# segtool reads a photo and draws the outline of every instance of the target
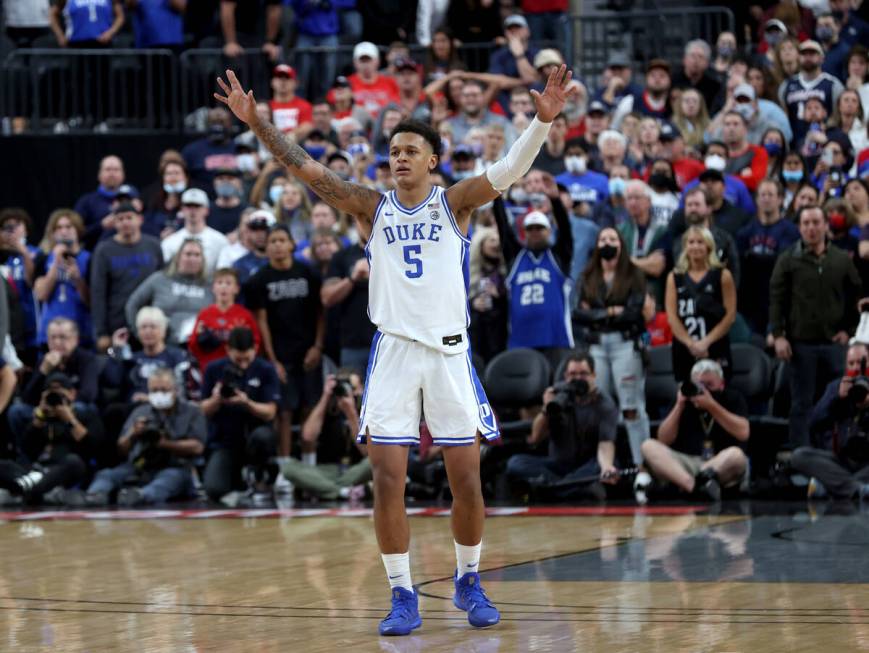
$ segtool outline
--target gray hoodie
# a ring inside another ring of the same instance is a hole
[[[141,307],[150,305],[160,308],[169,319],[169,326],[165,342],[182,343],[187,341],[199,311],[215,301],[208,282],[184,275],[168,276],[164,271],[158,271],[149,276],[133,293],[126,302],[125,310],[127,323],[131,329],[135,328],[136,315]]]

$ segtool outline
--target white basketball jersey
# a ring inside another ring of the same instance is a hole
[[[383,332],[413,340],[446,353],[464,353],[468,347],[467,327],[471,324],[468,303],[469,261],[469,241],[459,230],[445,197],[445,189],[435,185],[426,199],[416,207],[408,208],[400,205],[394,190],[385,194],[375,212],[371,235],[365,249],[370,266],[369,295],[369,318]]]

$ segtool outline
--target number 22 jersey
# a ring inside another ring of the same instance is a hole
[[[375,212],[370,239],[365,248],[370,267],[368,317],[383,332],[415,341],[448,354],[464,353],[468,348],[467,329],[470,323],[468,304],[469,262],[469,239],[460,232],[446,199],[446,190],[434,185],[427,198],[414,207],[405,207],[398,200],[394,190],[384,194]]]

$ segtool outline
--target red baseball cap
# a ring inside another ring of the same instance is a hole
[[[294,69],[290,66],[286,64],[279,64],[274,67],[272,74],[273,77],[283,77],[296,80],[296,73]]]

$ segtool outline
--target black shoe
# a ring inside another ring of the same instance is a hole
[[[84,504],[88,507],[103,507],[109,505],[109,497],[107,493],[101,492],[90,492],[84,495]]]
[[[698,473],[695,479],[695,492],[706,499],[716,503],[720,502],[721,498],[721,489],[715,471],[709,468],[707,468]]]
[[[137,487],[128,487],[123,489],[119,492],[118,499],[118,505],[125,507],[136,507],[144,504],[144,496],[141,489]]]

